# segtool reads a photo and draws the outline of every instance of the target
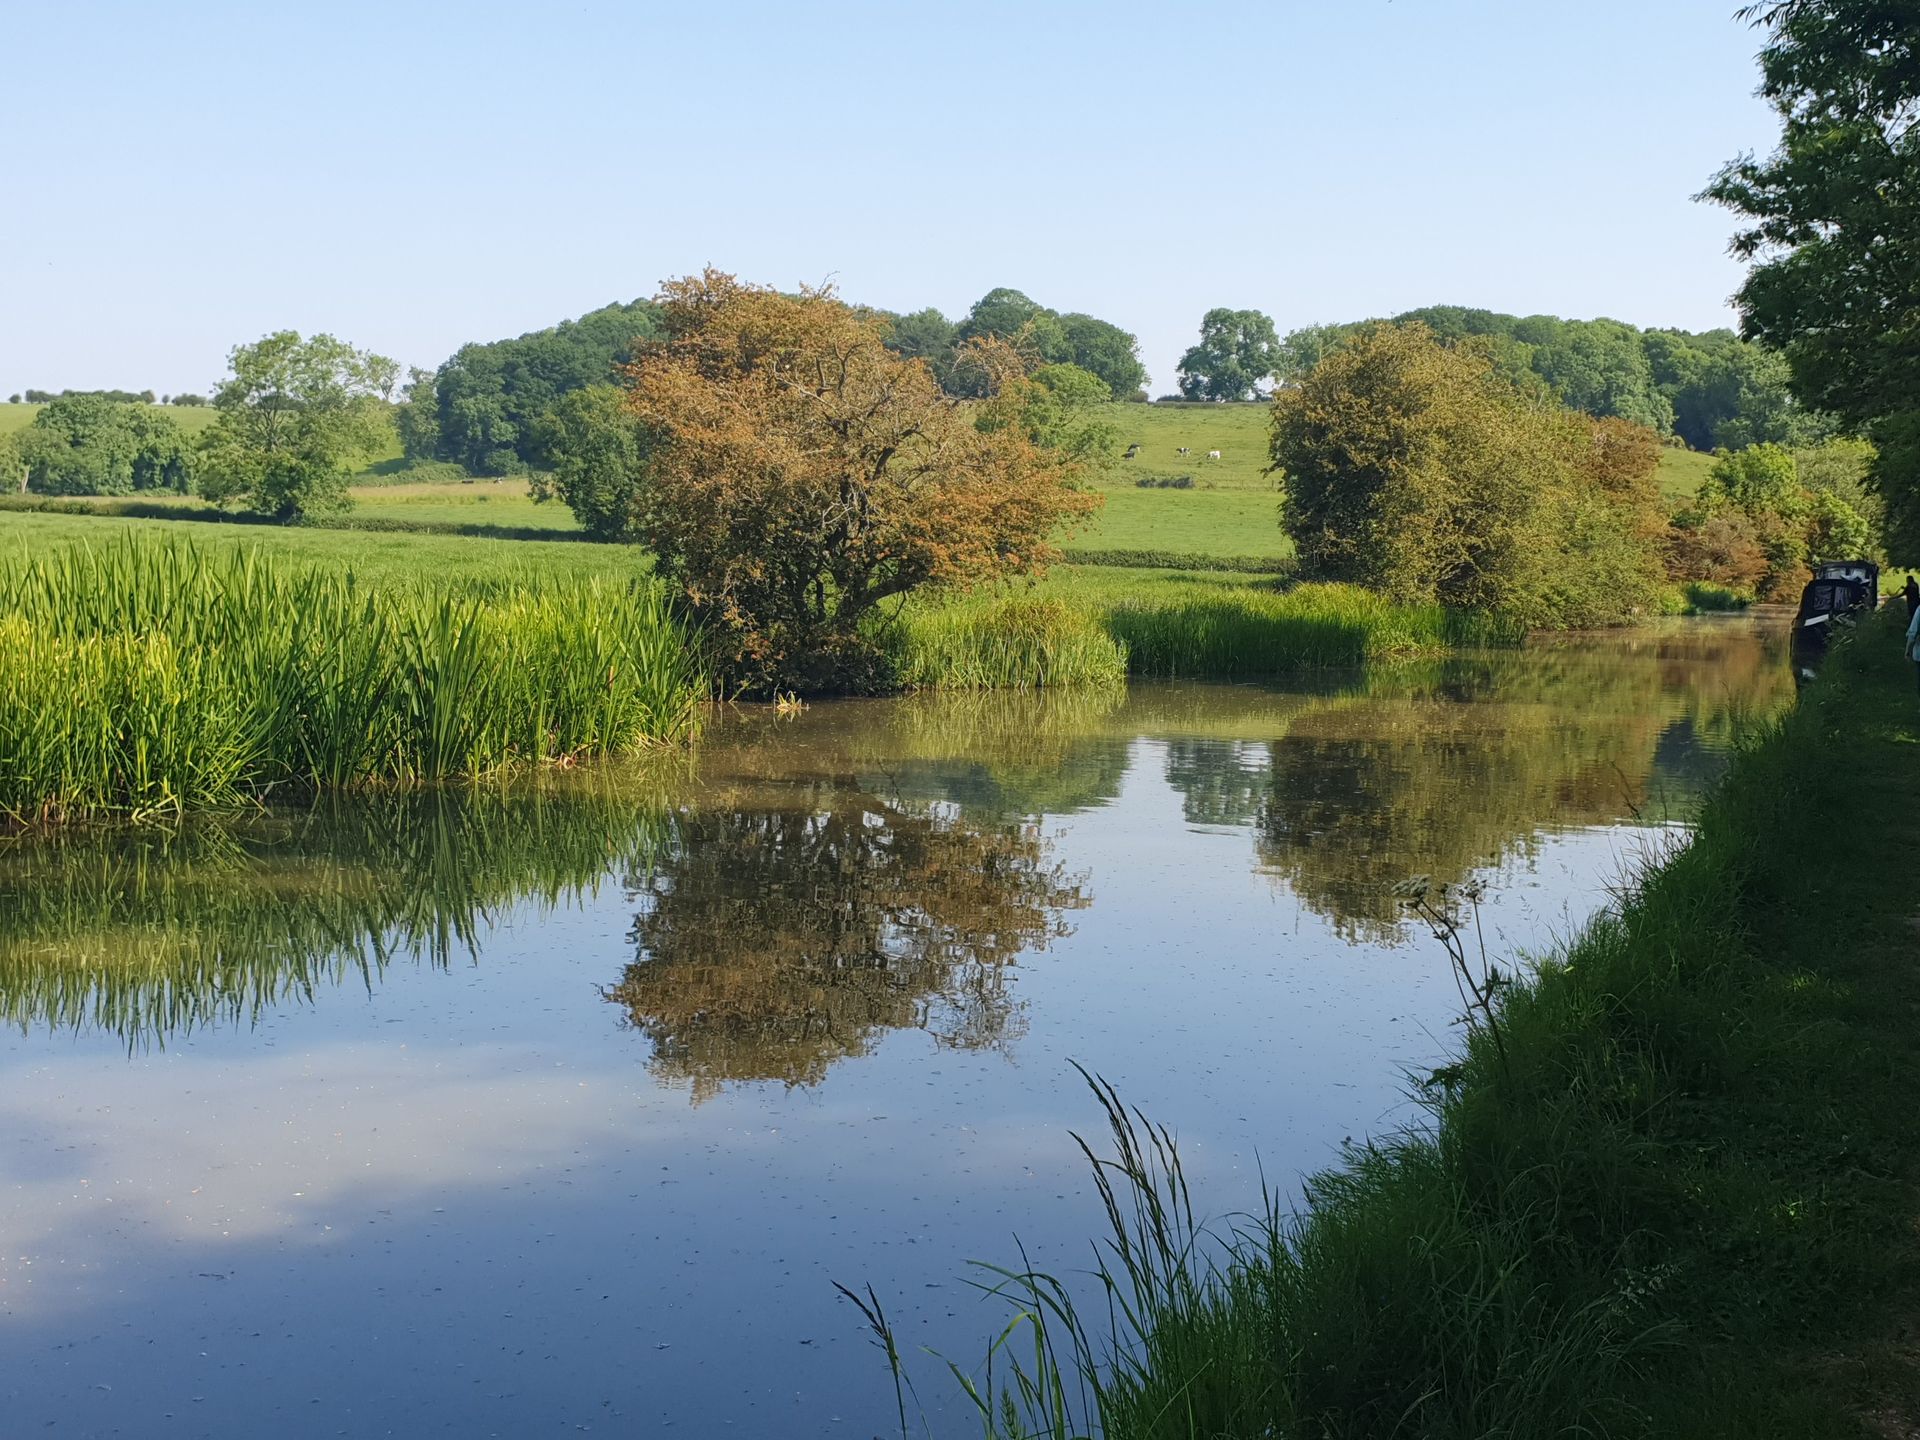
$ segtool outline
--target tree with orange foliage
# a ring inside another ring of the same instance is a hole
[[[1100,497],[1077,488],[1078,461],[1035,441],[1026,420],[1033,387],[1019,353],[1004,340],[975,340],[964,359],[985,377],[980,400],[960,400],[945,394],[925,362],[888,349],[886,319],[848,307],[829,288],[785,294],[710,270],[663,285],[660,301],[667,339],[642,345],[626,370],[627,404],[646,436],[645,480],[635,489],[633,535],[648,546],[723,647],[733,676],[753,688],[869,689],[885,682],[881,656],[862,626],[881,602],[927,588],[959,588],[1037,570],[1057,555],[1049,540],[1063,523],[1090,513]]]

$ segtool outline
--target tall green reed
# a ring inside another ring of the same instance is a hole
[[[982,690],[1072,686],[1116,686],[1124,683],[1127,671],[1126,648],[1109,634],[1097,614],[1062,600],[1019,597],[990,602],[908,609],[884,637],[897,681],[904,687]]]
[[[1460,614],[1436,605],[1403,605],[1372,591],[1346,585],[1302,584],[1283,591],[1254,589],[1165,600],[1123,600],[1108,612],[1109,629],[1127,647],[1132,673],[1154,676],[1236,678],[1310,669],[1358,666],[1388,656],[1438,651],[1465,645],[1519,643],[1523,628],[1488,617]]]
[[[475,776],[513,767],[625,752],[694,735],[707,686],[696,643],[655,583],[589,581],[363,586],[351,576],[278,563],[255,550],[203,551],[188,543],[128,538],[102,547],[72,546],[0,566],[0,816],[19,824],[230,805],[279,793]]]

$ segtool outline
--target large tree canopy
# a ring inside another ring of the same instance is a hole
[[[1742,156],[1723,169],[1705,193],[1747,219],[1732,243],[1735,254],[1755,263],[1738,296],[1744,333],[1784,353],[1799,399],[1870,432],[1880,448],[1872,479],[1887,503],[1889,542],[1901,556],[1920,552],[1920,405],[1913,382],[1920,359],[1920,58],[1920,20],[1903,0],[1788,0],[1743,11],[1765,29],[1761,91],[1781,118],[1781,145],[1768,157]]]
[[[1571,320],[1546,315],[1519,316],[1461,306],[1432,306],[1393,316],[1391,323],[1424,325],[1444,342],[1475,341],[1484,347],[1498,373],[1511,384],[1542,386],[1567,405],[1600,418],[1620,418],[1678,438],[1695,449],[1738,448],[1754,443],[1807,444],[1824,437],[1830,426],[1793,399],[1783,358],[1724,329],[1696,334],[1673,329],[1641,330],[1613,319]],[[1281,376],[1294,380],[1355,333],[1378,321],[1305,327],[1281,341]]]
[[[164,411],[146,403],[115,400],[98,393],[68,392],[45,404],[30,426],[11,438],[12,457],[21,488],[43,494],[121,495],[152,490],[188,491],[193,479],[193,453],[179,425]]]
[[[659,313],[652,301],[638,300],[625,304],[611,304],[575,319],[512,339],[464,346],[439,368],[431,388],[437,457],[462,464],[472,474],[500,475],[550,464],[542,421],[563,395],[588,386],[610,384],[618,367],[630,358],[635,341],[659,337]]]
[[[1030,425],[1034,387],[1021,357],[1002,339],[975,339],[968,359],[986,379],[984,398],[970,402],[944,393],[927,366],[887,348],[888,318],[846,306],[829,289],[783,294],[710,271],[663,286],[661,301],[667,339],[640,347],[627,371],[629,409],[646,437],[645,481],[632,489],[633,532],[730,651],[735,672],[750,683],[825,688],[870,683],[878,656],[860,625],[881,601],[925,587],[960,587],[1030,570],[1054,556],[1050,539],[1063,520],[1090,512],[1099,499],[1074,487],[1079,465],[1066,452],[1035,442]]]
[[[898,353],[925,359],[950,394],[978,394],[984,381],[976,368],[958,363],[969,342],[981,339],[1005,340],[1018,346],[1031,366],[1070,364],[1098,377],[1113,399],[1130,400],[1141,392],[1147,378],[1135,336],[1112,323],[1084,313],[1057,313],[1015,289],[999,286],[980,298],[960,321],[949,321],[935,308],[887,318],[891,325],[888,342]]]
[[[1184,353],[1178,367],[1180,392],[1188,400],[1249,401],[1261,397],[1279,369],[1283,359],[1273,320],[1260,311],[1217,308],[1207,311],[1202,321],[1200,342]]]
[[[237,501],[284,520],[345,507],[347,482],[354,466],[387,442],[392,432],[388,401],[398,374],[394,362],[323,334],[304,339],[295,331],[281,331],[235,349],[230,358],[231,373],[214,396],[215,420],[203,439],[202,493],[217,501]]]
[[[1536,624],[1563,625],[1614,621],[1651,602],[1662,578],[1656,537],[1664,528],[1654,476],[1659,447],[1651,431],[1546,405],[1503,378],[1484,345],[1443,343],[1425,325],[1380,324],[1354,334],[1298,382],[1280,389],[1273,402],[1273,456],[1284,477],[1284,517],[1307,575],[1377,587],[1402,600],[1500,611]]]

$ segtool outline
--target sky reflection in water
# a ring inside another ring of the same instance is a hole
[[[1288,687],[1145,686],[1123,695],[921,697],[725,723],[688,773],[574,775],[497,794],[385,799],[179,834],[7,841],[0,857],[0,1233],[0,1401],[24,1430],[90,1434],[537,1434],[599,1429],[863,1436],[890,1431],[891,1387],[832,1279],[877,1286],[907,1340],[972,1360],[1001,1313],[968,1285],[970,1257],[1079,1266],[1098,1218],[1067,1131],[1096,1121],[1068,1059],[1083,1061],[1180,1134],[1199,1197],[1219,1213],[1332,1158],[1339,1141],[1406,1119],[1403,1075],[1442,1053],[1456,1001],[1439,955],[1400,930],[1387,887],[1409,873],[1493,875],[1488,924],[1503,946],[1540,947],[1579,924],[1639,850],[1668,836],[1740,727],[1786,704],[1792,685],[1776,643],[1752,621],[1718,621]]]

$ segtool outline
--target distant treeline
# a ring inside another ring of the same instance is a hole
[[[659,308],[651,301],[637,300],[628,304],[611,304],[579,318],[512,339],[464,345],[436,371],[413,370],[407,396],[396,417],[403,450],[409,461],[451,460],[477,475],[504,475],[547,465],[550,411],[566,393],[613,380],[617,367],[629,360],[634,343],[660,335]]]
[[[651,300],[607,306],[550,328],[499,341],[465,345],[435,371],[415,369],[397,420],[403,451],[410,461],[453,461],[474,475],[500,475],[549,467],[566,423],[555,407],[569,392],[615,382],[619,367],[630,361],[636,344],[661,338],[660,310]],[[1134,335],[1091,315],[1055,312],[1014,289],[995,288],[956,321],[931,308],[903,315],[879,310],[891,324],[890,346],[898,353],[925,358],[947,392],[966,396],[985,386],[985,376],[965,362],[971,341],[994,337],[1016,338],[1039,365],[1074,365],[1093,375],[1113,399],[1142,399],[1146,374]]]
[[[87,397],[101,399],[123,404],[169,404],[181,406],[203,406],[208,403],[206,397],[198,394],[157,395],[152,389],[136,392],[115,389],[83,390],[65,389],[59,392],[36,389],[29,389],[8,395],[8,403],[48,404],[61,399],[75,397]]]
[[[1637,423],[1698,450],[1741,449],[1763,442],[1793,447],[1817,443],[1833,433],[1829,420],[1798,405],[1788,390],[1788,368],[1781,357],[1724,329],[1696,333],[1673,329],[1641,329],[1612,319],[1568,320],[1546,315],[1518,316],[1459,306],[1434,306],[1391,317],[1395,323],[1421,322],[1444,342],[1483,345],[1501,376],[1524,385],[1544,386],[1570,407],[1601,418],[1615,417]],[[1275,374],[1282,382],[1299,380],[1327,354],[1372,321],[1310,327],[1292,332],[1281,341]]]
[[[8,438],[0,452],[15,488],[45,495],[127,495],[150,491],[189,492],[193,486],[196,456],[192,445],[173,416],[137,399],[115,399],[116,392],[70,392],[48,398],[30,426]]]

